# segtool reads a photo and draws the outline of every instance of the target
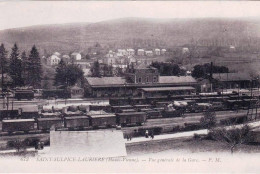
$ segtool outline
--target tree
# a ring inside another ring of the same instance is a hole
[[[203,114],[203,116],[200,120],[201,125],[203,128],[207,128],[207,129],[211,128],[215,126],[217,121],[216,118],[216,114],[214,110],[210,108],[211,109],[207,109]]]
[[[211,71],[211,65],[208,63],[207,63],[203,65],[198,65],[194,66],[192,73],[192,76],[196,78],[209,78],[209,75]],[[229,71],[229,69],[227,67],[223,66],[217,66],[213,65],[212,68],[212,73],[228,73]]]
[[[68,86],[72,86],[76,84],[77,82],[81,82],[82,85],[84,82],[84,74],[82,70],[79,66],[71,64],[69,64],[66,68],[66,74],[67,84]]]
[[[28,84],[30,78],[29,77],[29,63],[28,58],[25,51],[23,51],[21,55],[22,67],[22,76],[24,80],[24,83],[27,84]]]
[[[85,57],[85,59],[89,60],[91,58],[89,54],[88,53]]]
[[[233,155],[234,149],[235,147],[242,144],[246,144],[250,142],[255,138],[251,131],[250,132],[250,127],[247,125],[245,125],[241,127],[235,127],[235,126],[227,128],[217,128],[210,130],[209,134],[207,135],[212,139],[218,141],[224,142],[230,145],[230,150]]]
[[[41,76],[42,72],[41,67],[41,62],[40,58],[39,53],[35,45],[34,45],[31,50],[30,53],[28,60],[29,62],[29,69],[30,85],[32,85],[34,87],[39,87],[41,83]]]
[[[17,44],[15,43],[12,49],[10,57],[9,73],[13,81],[13,85],[14,87],[19,86],[23,86],[24,83],[22,77],[22,62],[20,57],[19,56],[19,50]]]
[[[67,65],[62,61],[61,61],[56,69],[55,80],[55,85],[62,85],[66,87],[75,85],[77,82],[84,83],[84,74],[81,68],[76,65],[73,64]]]
[[[66,80],[66,65],[64,61],[62,59],[56,69],[55,80],[55,81],[54,85],[58,86],[57,85],[65,84]]]
[[[7,54],[7,52],[4,46],[4,44],[1,44],[0,49],[0,68],[2,77],[1,80],[1,82],[2,80],[1,85],[3,89],[4,79],[4,72],[5,74],[8,70]]]
[[[18,139],[13,141],[8,141],[7,144],[8,147],[10,148],[14,148],[18,151],[16,152],[20,152],[21,149],[24,149],[22,150],[26,149],[26,145],[25,142]]]
[[[100,66],[98,60],[97,62],[96,60],[91,68],[92,77],[100,77]]]
[[[123,72],[122,68],[118,67],[116,67],[115,72],[115,76],[120,77],[122,77],[124,73]]]
[[[112,66],[104,65],[103,70],[103,76],[107,77],[111,77],[113,74],[113,70]]]
[[[152,62],[151,66],[152,66],[158,69],[159,72],[161,76],[171,76],[175,75],[175,76],[179,75],[181,71],[180,67],[176,64],[172,63],[156,62]]]

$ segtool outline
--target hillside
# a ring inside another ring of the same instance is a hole
[[[132,18],[125,18],[100,22],[94,23],[79,23],[50,25],[34,26],[22,28],[10,29],[0,31],[0,42],[4,43],[9,49],[13,44],[14,42],[18,42],[19,48],[29,50],[33,44],[40,48],[41,53],[45,49],[49,52],[57,51],[67,53],[74,51],[86,52],[89,46],[93,46],[96,42],[100,43],[103,47],[109,48],[126,47],[163,47],[170,48],[174,46],[179,46],[190,43],[192,40],[200,45],[205,45],[214,44],[217,42],[222,45],[236,44],[237,45],[243,44],[247,40],[258,39],[260,35],[260,21],[255,19],[248,18],[244,19],[219,19],[215,18],[201,19],[154,19]]]

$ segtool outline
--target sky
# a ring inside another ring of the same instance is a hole
[[[26,26],[48,24],[72,23],[77,22],[97,22],[111,19],[129,17],[160,18],[194,18],[217,17],[226,17],[231,18],[238,17],[260,17],[260,2],[252,1],[253,2],[245,1],[212,1],[208,2],[204,1],[158,1],[109,1],[42,1],[38,2],[34,1],[0,1],[0,30],[11,28],[26,27]]]

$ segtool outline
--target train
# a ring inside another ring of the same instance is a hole
[[[71,130],[78,129],[91,129],[106,128],[110,128],[120,126],[124,127],[127,126],[140,125],[144,124],[147,118],[145,112],[123,113],[119,113],[115,114],[111,113],[104,113],[104,111],[101,113],[93,113],[93,112],[85,114],[73,116],[70,116],[59,113],[53,113],[53,118],[51,113],[45,114],[41,114],[46,117],[30,119],[18,119],[2,120],[2,132],[7,132],[10,134],[17,131],[22,131],[26,133],[33,130],[40,130],[44,132],[52,130],[65,129]]]

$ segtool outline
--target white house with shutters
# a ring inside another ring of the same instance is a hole
[[[52,66],[58,65],[60,63],[61,59],[61,57],[60,59],[57,55],[53,55],[47,58],[47,65]]]
[[[130,56],[134,56],[135,54],[135,50],[133,49],[127,49],[126,52],[127,50],[127,55]]]
[[[153,51],[145,51],[145,55],[148,56],[153,56]]]
[[[138,49],[137,51],[137,55],[140,56],[144,56],[145,52],[145,50],[143,49]]]

